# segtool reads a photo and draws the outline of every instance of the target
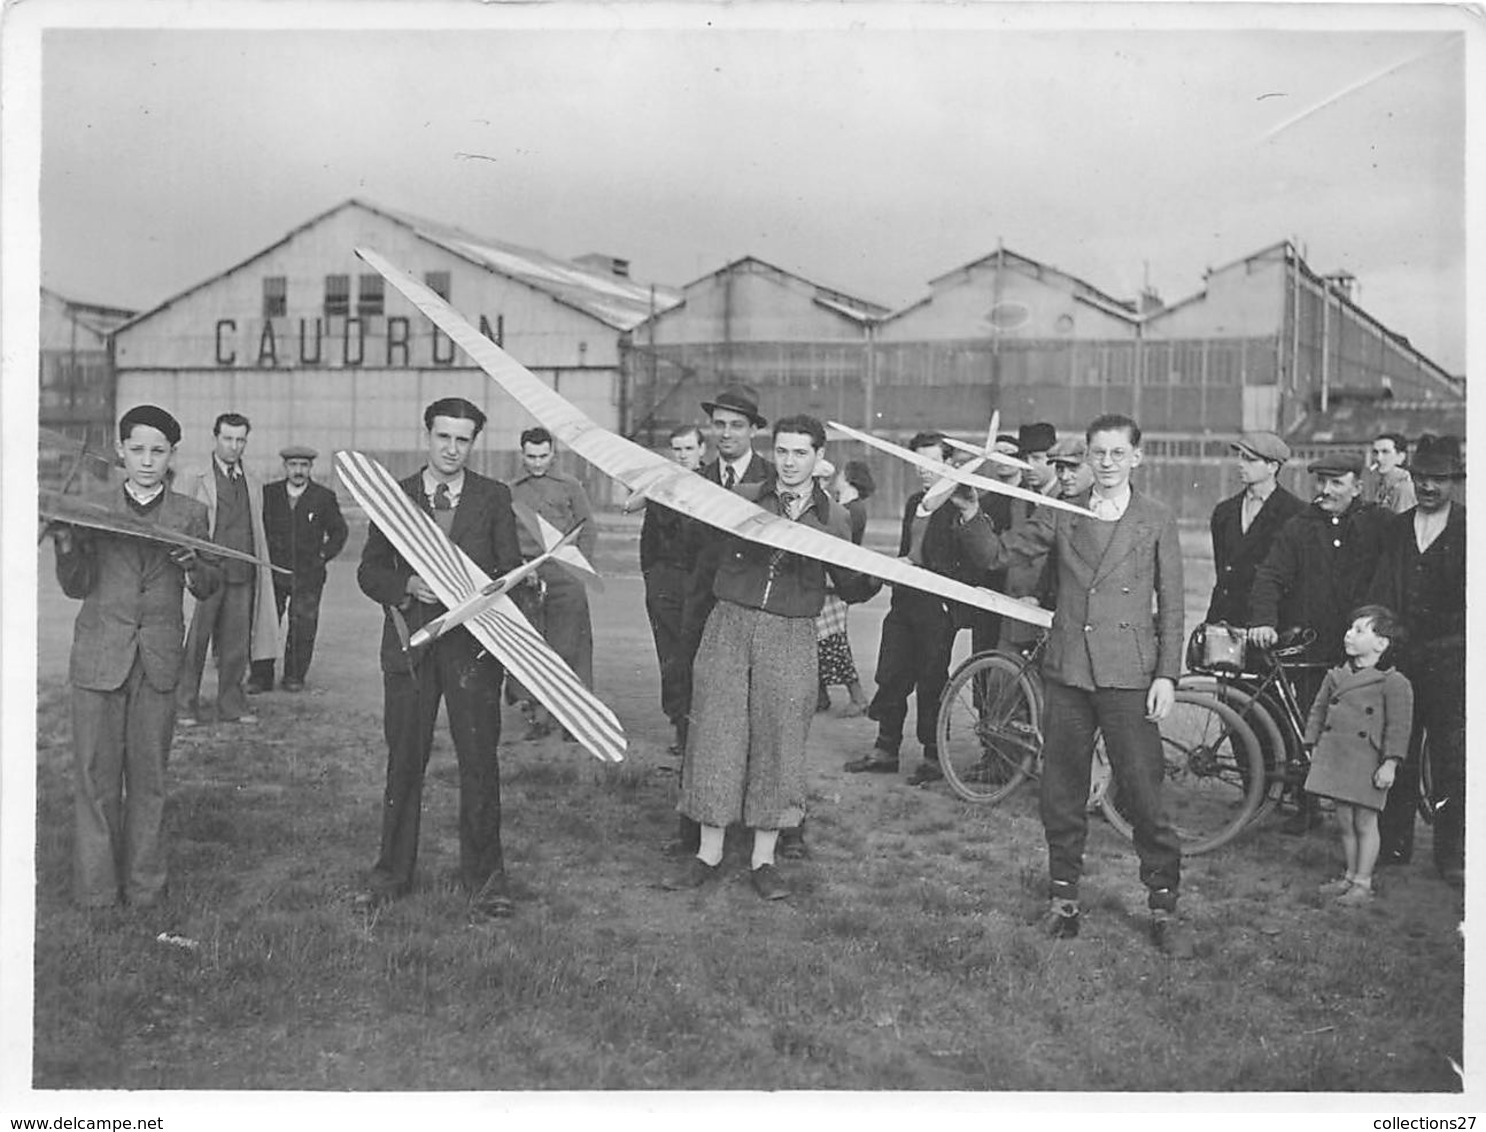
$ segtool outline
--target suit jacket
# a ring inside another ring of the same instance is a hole
[[[293,585],[315,588],[323,587],[327,562],[339,554],[347,541],[348,530],[335,493],[325,485],[310,480],[296,505],[291,505],[287,479],[269,482],[263,489],[263,521],[270,560],[275,564],[293,570]],[[289,577],[273,575],[274,584],[285,591],[292,585]]]
[[[1399,652],[1399,665],[1412,675],[1429,662],[1464,664],[1466,618],[1466,508],[1453,501],[1445,527],[1425,552],[1419,553],[1414,530],[1415,508],[1389,519],[1384,527],[1381,550],[1367,600],[1385,605],[1403,617],[1408,638]]]
[[[1383,529],[1391,517],[1388,512],[1359,500],[1335,518],[1313,503],[1283,524],[1264,561],[1257,568],[1250,601],[1250,623],[1282,629],[1300,625],[1314,630],[1317,638],[1306,654],[1312,659],[1338,661],[1342,658],[1342,636],[1350,623],[1349,612],[1365,602],[1381,550]]]
[[[1255,517],[1246,533],[1242,528],[1243,491],[1222,501],[1214,508],[1210,523],[1215,569],[1215,583],[1206,617],[1207,622],[1224,622],[1239,626],[1250,626],[1250,595],[1257,569],[1266,557],[1279,531],[1288,520],[1305,509],[1306,504],[1282,487],[1276,486]]]
[[[1060,510],[1053,517],[1053,539],[1047,565],[1055,611],[1042,671],[1049,678],[1077,688],[1145,689],[1157,678],[1178,679],[1184,652],[1184,589],[1182,557],[1176,521],[1170,509],[1134,488],[1126,512],[1113,526],[1108,545],[1101,554],[1092,529],[1102,521]]]
[[[277,609],[273,594],[272,571],[256,567],[250,650],[250,659],[255,660],[277,659],[279,651]],[[180,478],[178,490],[207,505],[210,528],[214,536],[217,519],[217,492],[215,472],[210,460],[205,470],[188,472]],[[258,477],[244,469],[244,481],[248,490],[250,519],[254,542],[254,552],[260,555],[268,554],[268,543],[263,520],[263,489]]]
[[[523,563],[509,489],[503,484],[467,470],[453,519],[450,539],[485,573],[494,579]],[[392,611],[397,611],[410,635],[445,610],[444,605],[419,602],[406,592],[407,582],[415,573],[413,566],[402,557],[376,525],[371,524],[358,571],[358,584],[365,594],[386,608],[380,660],[385,672],[410,672],[417,659],[405,651]],[[422,489],[422,469],[398,483],[418,508],[431,515],[431,509]],[[468,633],[462,626],[450,632]]]
[[[170,547],[133,538],[97,532],[79,532],[71,552],[57,555],[56,575],[66,595],[85,601],[76,620],[70,662],[70,679],[76,688],[108,692],[123,686],[138,655],[150,685],[161,693],[176,687],[184,649],[183,597],[186,584],[197,597],[207,597],[222,584],[220,566],[203,556],[188,574],[169,558]],[[163,527],[201,538],[209,537],[205,505],[168,489],[152,520]],[[125,498],[122,485],[91,494],[87,499],[125,517],[138,517]]]

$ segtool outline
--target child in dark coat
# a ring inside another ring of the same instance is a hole
[[[1372,874],[1380,848],[1378,819],[1400,763],[1407,753],[1413,710],[1413,690],[1408,680],[1394,669],[1379,669],[1379,662],[1392,644],[1401,640],[1400,620],[1384,605],[1368,605],[1355,609],[1343,642],[1348,663],[1328,671],[1312,706],[1304,739],[1313,756],[1305,790],[1335,799],[1346,865],[1345,875],[1322,885],[1320,891],[1345,906],[1365,905],[1373,899]]]

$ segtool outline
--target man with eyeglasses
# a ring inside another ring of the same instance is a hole
[[[1172,710],[1183,651],[1183,564],[1175,517],[1165,505],[1132,488],[1131,473],[1142,461],[1140,426],[1129,417],[1109,413],[1094,420],[1086,431],[1087,455],[1095,480],[1088,504],[1094,519],[1058,510],[1052,521],[1052,541],[1044,575],[1043,604],[1053,604],[1054,616],[1043,664],[1046,691],[1040,808],[1049,850],[1049,908],[1042,927],[1057,939],[1077,936],[1080,923],[1079,888],[1087,829],[1087,801],[1095,733],[1103,736],[1123,811],[1131,820],[1149,907],[1151,939],[1163,953],[1185,959],[1194,952],[1190,931],[1175,917],[1180,874],[1180,842],[1164,810],[1161,792],[1165,766],[1158,723]]]

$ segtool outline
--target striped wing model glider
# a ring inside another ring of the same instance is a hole
[[[554,718],[594,755],[605,762],[621,762],[628,743],[618,719],[580,680],[532,627],[508,596],[502,594],[465,625],[493,656],[550,710]],[[409,561],[446,607],[454,609],[490,586],[490,579],[443,532],[432,519],[417,508],[390,473],[377,462],[361,453],[342,451],[335,454],[337,473],[352,495],[402,556]]]
[[[602,427],[546,385],[476,329],[431,290],[372,250],[358,247],[355,253],[384,277],[487,372],[489,376],[568,447],[631,490],[693,518],[750,541],[855,570],[1042,627],[1051,625],[1051,612],[1025,604],[988,588],[969,586],[770,513],[737,495]]]

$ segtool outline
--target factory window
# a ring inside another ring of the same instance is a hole
[[[446,271],[431,271],[425,273],[425,284],[447,302],[450,297],[450,273]]]
[[[268,318],[285,316],[287,309],[287,282],[285,276],[270,276],[263,279],[263,317]]]
[[[326,316],[344,316],[349,314],[350,299],[349,292],[349,276],[345,274],[327,274],[325,278],[324,312]]]
[[[379,316],[384,314],[384,281],[381,275],[373,273],[360,275],[358,285],[357,313],[359,317]]]

